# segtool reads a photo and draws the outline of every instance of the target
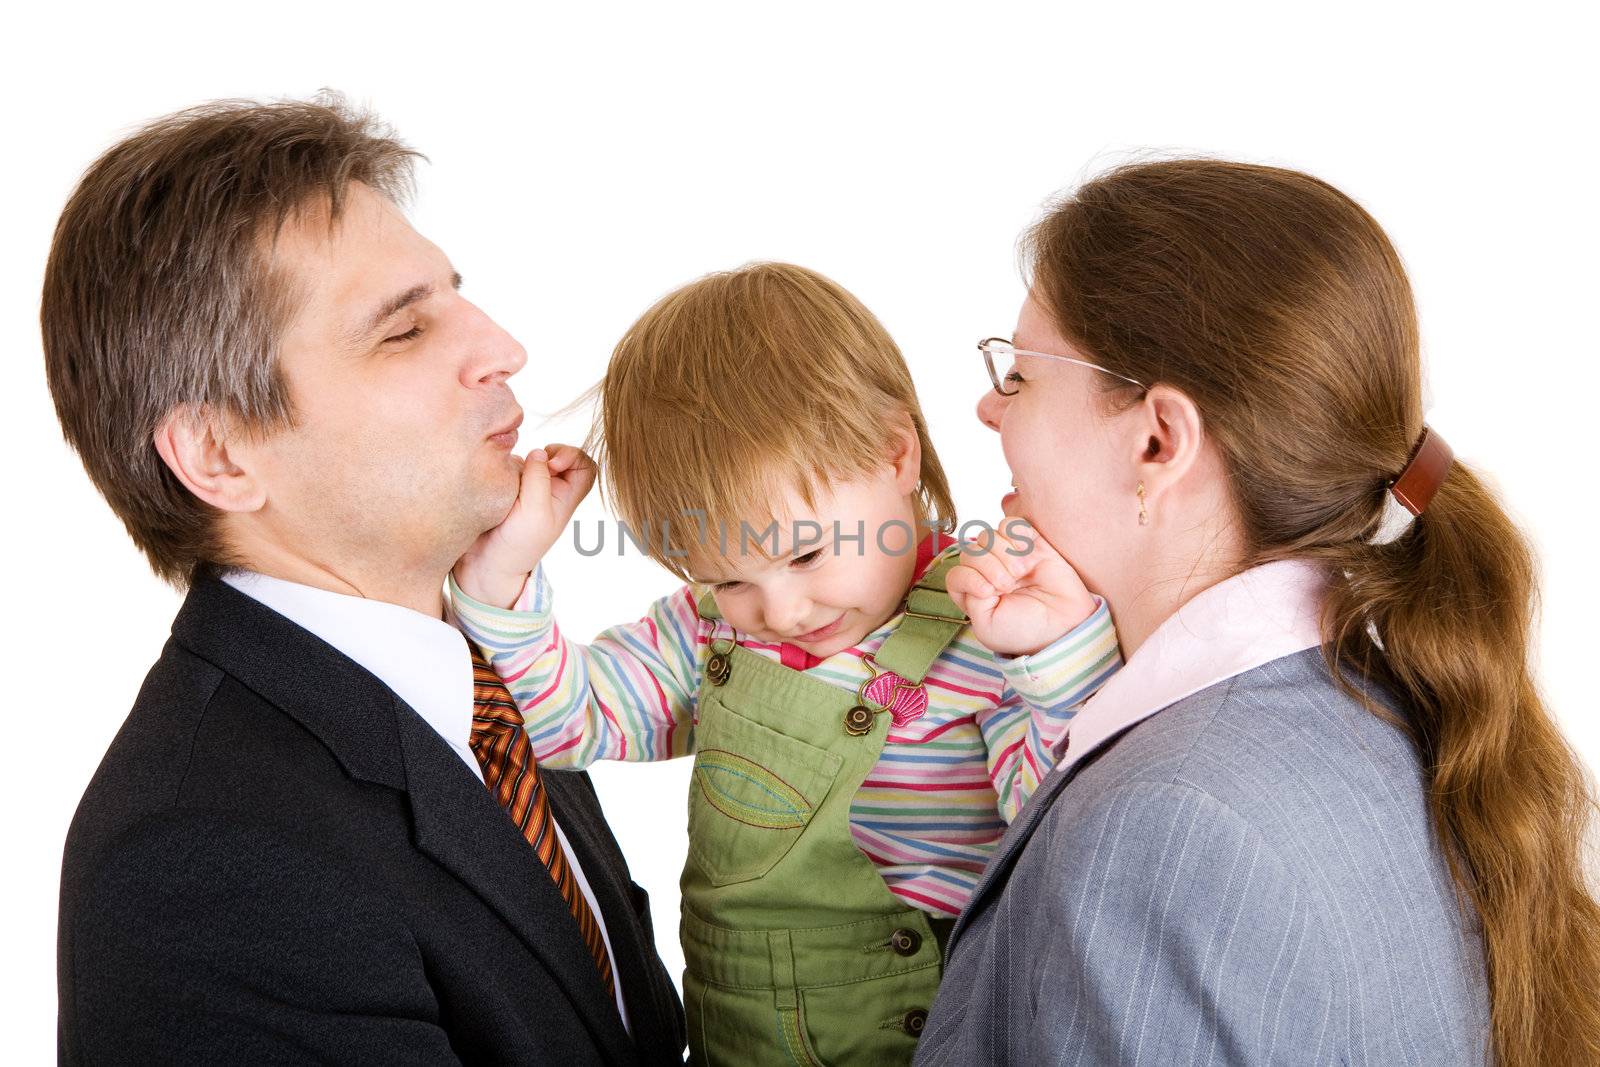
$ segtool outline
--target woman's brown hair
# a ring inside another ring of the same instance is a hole
[[[1326,182],[1291,170],[1221,161],[1186,159],[1130,164],[1091,181],[1051,208],[1024,240],[1035,296],[1067,338],[1117,375],[1178,388],[1195,402],[1225,461],[1247,551],[1242,567],[1287,557],[1321,561],[1331,578],[1324,633],[1330,670],[1355,695],[1347,670],[1395,693],[1427,774],[1430,810],[1460,890],[1482,921],[1496,1058],[1506,1064],[1600,1063],[1600,913],[1584,870],[1585,832],[1596,806],[1585,772],[1540,698],[1528,663],[1537,589],[1531,548],[1477,474],[1457,461],[1426,511],[1397,541],[1368,544],[1382,517],[1385,496],[1423,430],[1421,351],[1412,293],[1399,257],[1372,216]],[[1113,394],[1131,389],[1105,378]]]

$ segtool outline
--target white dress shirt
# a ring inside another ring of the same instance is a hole
[[[328,591],[249,571],[233,571],[223,575],[224,582],[306,629],[376,676],[429,724],[481,782],[483,772],[470,746],[474,688],[470,652],[463,635],[448,623],[395,604]],[[558,823],[552,818],[559,844],[565,852],[580,891],[595,917],[608,953],[615,960],[603,917],[581,866]],[[628,1023],[620,974],[615,976],[616,1003],[625,1027]]]

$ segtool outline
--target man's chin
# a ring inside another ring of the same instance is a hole
[[[483,535],[493,530],[506,520],[517,501],[521,485],[522,461],[517,457],[501,452],[496,456],[480,455],[475,465],[464,473],[460,481],[461,495],[456,498],[453,517],[462,523],[465,542],[461,548],[462,554]]]
[[[478,485],[485,494],[508,494],[514,500],[519,490],[523,464],[522,458],[499,448],[486,447],[474,456],[466,476]]]
[[[516,495],[490,491],[485,491],[469,504],[466,510],[474,519],[474,527],[481,533],[487,532],[497,527],[507,519],[516,501]]]

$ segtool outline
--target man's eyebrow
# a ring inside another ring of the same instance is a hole
[[[416,285],[384,301],[363,323],[360,327],[350,332],[349,339],[352,344],[360,343],[369,337],[393,315],[409,306],[432,296],[437,291],[430,282]],[[463,283],[459,272],[452,271],[451,286],[458,291]]]

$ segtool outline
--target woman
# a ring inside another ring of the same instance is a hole
[[[1600,1061],[1600,914],[1581,870],[1581,835],[1594,806],[1580,766],[1540,701],[1527,663],[1535,574],[1528,546],[1475,474],[1423,422],[1417,325],[1410,289],[1397,254],[1370,215],[1325,182],[1289,170],[1182,159],[1128,166],[1093,181],[1049,212],[1026,241],[1033,283],[1013,340],[983,343],[995,387],[978,406],[982,422],[999,432],[1018,490],[1006,499],[1112,603],[1127,665],[1074,719],[1052,775],[1017,819],[954,935],[946,978],[919,1049],[919,1063],[1286,1062],[1563,1064]],[[975,570],[961,579],[975,621],[1026,603],[1028,577],[984,582]]]

